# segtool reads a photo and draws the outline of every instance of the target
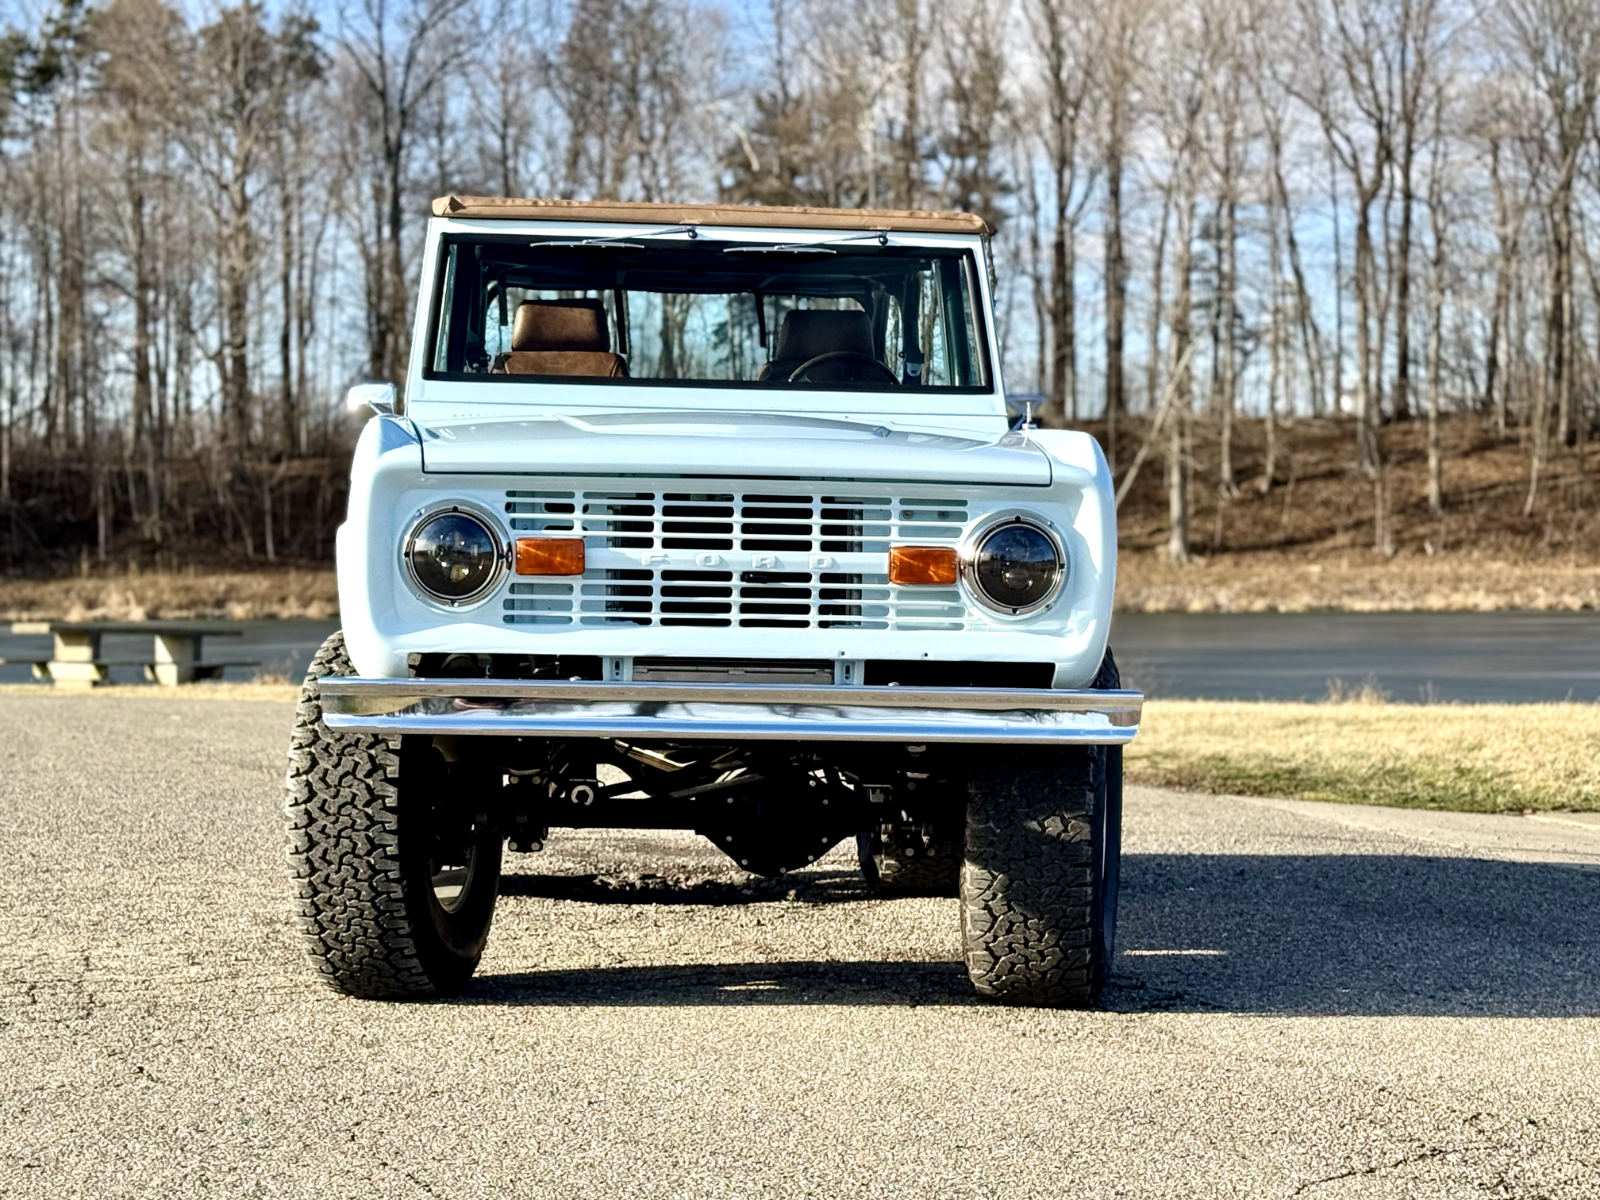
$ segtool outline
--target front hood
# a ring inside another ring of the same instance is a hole
[[[554,415],[419,425],[424,471],[442,474],[533,474],[768,477],[922,481],[1047,486],[1053,481],[1049,457],[1023,435],[1009,433],[993,438],[896,430],[872,423],[797,416],[642,412],[582,415]]]

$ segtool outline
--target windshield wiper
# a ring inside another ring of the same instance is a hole
[[[529,243],[530,247],[536,249],[613,249],[628,250],[646,248],[639,242],[628,239],[635,238],[654,238],[674,234],[686,233],[691,241],[700,237],[695,226],[680,226],[642,234],[605,236],[571,240],[540,241]]]
[[[887,231],[874,231],[820,242],[806,242],[771,244],[751,244],[730,246],[724,249],[724,254],[813,254],[821,256],[834,256],[839,252],[830,247],[857,241],[874,240],[880,245],[891,245]]]

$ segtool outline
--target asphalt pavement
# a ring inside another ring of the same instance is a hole
[[[0,1196],[51,1197],[983,1197],[1596,1197],[1600,1184],[1600,828],[1586,818],[1469,817],[1129,791],[1120,954],[1102,1012],[995,1008],[970,996],[960,965],[955,901],[867,899],[844,848],[796,876],[754,882],[691,834],[556,834],[544,855],[513,859],[479,983],[458,1001],[386,1005],[340,998],[312,980],[290,923],[278,792],[291,710],[279,703],[7,694],[0,706]]]

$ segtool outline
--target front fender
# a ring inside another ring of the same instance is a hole
[[[1078,558],[1072,563],[1074,603],[1096,623],[1099,633],[1089,646],[1092,652],[1058,668],[1053,685],[1058,688],[1087,687],[1094,679],[1108,641],[1116,578],[1117,542],[1115,499],[1110,469],[1097,440],[1087,433],[1064,430],[1030,430],[1027,436],[1050,457],[1053,465],[1053,489],[1078,493],[1079,499],[1071,526]]]
[[[368,420],[354,451],[347,517],[336,533],[337,576],[342,622],[348,651],[357,671],[364,675],[391,677],[406,675],[406,654],[389,649],[377,629],[374,615],[394,609],[398,571],[376,568],[375,558],[389,559],[397,555],[402,531],[397,527],[401,514],[374,497],[394,496],[421,481],[423,470],[420,441],[409,419],[384,415]]]

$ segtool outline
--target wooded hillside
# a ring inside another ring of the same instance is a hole
[[[1313,427],[1348,516],[1352,553],[1415,552],[1414,501],[1395,464],[1418,454],[1430,521],[1479,505],[1464,448],[1488,446],[1519,482],[1493,498],[1533,553],[1543,528],[1585,527],[1593,499],[1586,453],[1600,421],[1600,275],[1587,236],[1600,208],[1600,7],[1587,0],[862,0],[363,0],[343,6],[178,8],[156,0],[56,0],[34,22],[15,18],[0,43],[0,572],[34,575],[176,561],[327,562],[342,503],[342,461],[354,430],[336,400],[352,380],[401,376],[428,197],[453,192],[972,209],[992,221],[1008,388],[1041,393],[1049,423],[1094,421],[1122,482],[1141,496],[1136,536],[1178,564],[1213,547],[1215,502],[1288,487],[1297,440]]]

